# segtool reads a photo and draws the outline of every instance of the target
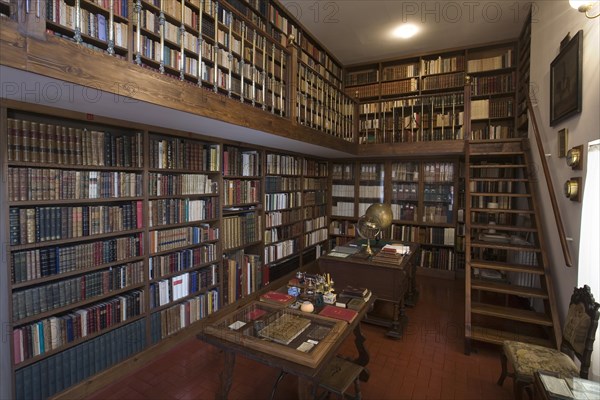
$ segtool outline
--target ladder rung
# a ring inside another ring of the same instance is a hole
[[[518,321],[545,326],[552,326],[552,322],[550,318],[544,314],[533,311],[525,310],[517,308],[506,307],[474,302],[472,303],[471,312],[475,314],[484,315],[500,318]]]
[[[529,343],[552,348],[553,346],[551,341],[547,339],[529,336],[513,332],[503,331],[496,329],[473,325],[471,328],[471,339],[500,345],[506,340],[509,340]]]
[[[502,193],[482,192],[471,192],[470,195],[473,196],[496,196],[511,197],[528,198],[532,196],[530,194],[510,193]]]
[[[475,241],[471,241],[471,246],[479,248],[488,248],[510,250],[519,251],[542,252],[538,247],[521,245],[504,243],[489,242],[487,241],[473,240]]]
[[[548,299],[548,294],[544,290],[540,289],[508,284],[508,283],[477,279],[472,280],[471,288],[481,290],[498,293],[517,295],[522,297],[535,298]]]
[[[543,275],[544,271],[542,267],[536,266],[525,265],[519,264],[510,264],[499,262],[482,260],[476,259],[472,259],[470,263],[471,268],[489,269],[494,270],[509,272],[519,272]]]

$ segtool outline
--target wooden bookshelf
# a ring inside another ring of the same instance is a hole
[[[95,116],[91,122],[85,114],[9,101],[2,110],[2,128],[7,132],[1,145],[7,180],[3,212],[9,222],[5,229],[8,243],[8,279],[11,323],[17,348],[11,345],[16,396],[48,397],[160,343],[180,340],[189,326],[202,320],[217,309],[242,299],[267,286],[271,280],[312,264],[326,246],[328,217],[328,161],[181,132]],[[70,377],[53,386],[41,384],[41,375],[55,364]],[[291,241],[295,243],[290,251],[269,259],[271,248]],[[93,315],[98,322],[102,312],[102,323],[82,325],[82,315]],[[113,343],[128,343],[129,337],[137,337],[136,346],[118,346]],[[59,338],[51,339],[53,330],[66,332]],[[281,223],[272,222],[280,213]]]

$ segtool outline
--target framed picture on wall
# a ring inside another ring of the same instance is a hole
[[[553,126],[560,121],[581,111],[582,107],[582,56],[583,32],[581,29],[566,45],[562,46],[558,56],[552,61],[550,71],[550,125]]]

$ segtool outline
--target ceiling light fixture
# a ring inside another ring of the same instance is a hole
[[[569,0],[569,3],[572,8],[577,10],[580,12],[584,13],[587,18],[591,19],[596,18],[600,16],[600,11],[598,14],[594,15],[589,15],[588,12],[594,5],[598,3],[598,1],[575,0]]]
[[[419,30],[417,26],[413,24],[404,24],[394,29],[393,34],[394,37],[402,38],[403,39],[407,39],[415,35]]]

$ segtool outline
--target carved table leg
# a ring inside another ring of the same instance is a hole
[[[405,296],[405,303],[407,307],[414,307],[418,301],[419,293],[417,289],[416,280],[416,265],[413,261],[407,268],[409,272],[409,278],[408,288],[407,292]]]
[[[228,394],[231,387],[236,357],[235,353],[230,351],[224,351],[225,359],[223,370],[220,375],[220,388],[215,397],[218,400],[225,400],[228,398]]]
[[[392,320],[391,330],[386,333],[386,336],[396,339],[400,339],[403,334],[403,325],[406,319],[404,304],[404,300],[403,299],[398,302],[394,302],[393,322]]]
[[[360,323],[356,325],[354,331],[355,341],[355,345],[358,351],[358,357],[353,361],[357,364],[365,368],[361,373],[360,378],[361,381],[365,382],[369,381],[370,373],[367,368],[368,362],[369,364],[370,356],[364,344],[366,340],[362,332]]]

